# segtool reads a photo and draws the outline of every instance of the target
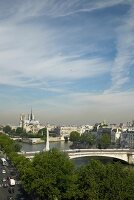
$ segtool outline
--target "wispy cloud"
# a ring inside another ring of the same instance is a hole
[[[19,107],[24,108],[31,103],[38,109],[44,118],[42,108],[46,108],[47,116],[53,115],[55,117],[59,112],[59,119],[73,119],[73,115],[82,119],[90,119],[90,112],[93,117],[98,116],[98,121],[105,116],[110,119],[107,112],[111,113],[113,119],[119,119],[119,113],[128,112],[127,117],[132,116],[131,108],[134,97],[133,91],[125,91],[124,86],[128,81],[131,76],[130,71],[133,67],[134,61],[134,43],[133,2],[130,0],[117,0],[109,1],[105,0],[101,1],[87,0],[82,1],[78,0],[50,0],[41,1],[37,0],[15,0],[11,1],[7,0],[7,2],[3,1],[0,2],[0,75],[1,103],[1,108],[4,116],[4,106],[7,108],[11,107],[19,110]],[[7,99],[15,99],[9,103]],[[11,89],[14,91],[12,95]]]
[[[67,47],[63,40],[65,40],[68,33],[65,32],[64,38],[62,34],[61,30],[54,29],[50,26],[44,25],[44,27],[36,23],[32,24],[26,23],[26,18],[28,19],[29,15],[32,17],[37,17],[39,11],[45,7],[49,6],[49,2],[41,3],[41,4],[36,1],[35,0],[35,4],[30,1],[21,3],[20,6],[14,6],[14,12],[17,8],[17,13],[13,13],[13,7],[11,13],[12,13],[12,17],[6,19],[6,23],[0,23],[0,35],[2,39],[0,42],[0,61],[1,59],[0,68],[1,68],[0,81],[1,84],[6,84],[14,86],[43,88],[47,90],[57,90],[49,87],[47,83],[48,80],[53,80],[57,79],[63,81],[63,79],[67,81],[81,79],[87,77],[95,77],[99,75],[104,74],[109,71],[111,64],[112,63],[99,56],[94,57],[90,56],[83,57],[84,54],[94,52],[92,51],[97,51],[91,44],[88,48],[81,44],[77,45],[77,48],[81,48],[79,50],[71,48],[71,42],[69,49],[70,50],[68,55],[66,55],[65,51]],[[62,38],[61,44],[63,51],[62,53],[58,43],[60,37]],[[19,23],[14,20],[14,16],[18,20],[24,17],[23,22]],[[74,36],[77,44],[80,36]],[[32,14],[29,13],[31,9]],[[76,34],[76,31],[73,32]]]
[[[44,1],[32,0],[25,0],[22,2],[21,0],[19,4],[20,5],[22,6],[15,7],[16,11],[17,11],[15,16],[16,18],[16,20],[23,20],[27,18],[36,17],[44,15],[54,17],[62,17],[72,15],[76,13],[83,12],[91,12],[95,10],[106,8],[117,5],[124,2],[124,3],[127,1],[121,0],[116,0],[110,1],[104,0],[100,2],[101,1],[92,1],[84,0],[84,2],[82,2],[79,0],[72,0],[74,1],[66,0],[67,1],[59,0],[53,0],[49,1],[49,0]]]
[[[23,22],[29,19],[34,19],[41,16],[58,17],[62,17],[72,15],[76,13],[83,12],[91,12],[95,10],[103,9],[118,5],[121,3],[128,4],[126,3],[131,3],[131,0],[115,0],[109,1],[105,0],[101,1],[97,1],[91,0],[92,1],[84,0],[82,3],[81,0],[72,0],[74,1],[68,0],[65,1],[61,0],[50,0],[52,1],[47,0],[43,1],[33,0],[22,0],[24,1],[18,0],[19,1],[14,0],[14,2],[1,5],[1,15],[0,15],[3,20],[7,20],[8,18],[8,21],[13,20],[15,24],[16,23]]]
[[[112,72],[112,86],[109,91],[111,90],[112,91],[120,90],[129,79],[130,75],[129,72],[132,67],[133,67],[134,61],[133,54],[134,56],[134,25],[133,21],[134,17],[134,13],[133,11],[134,7],[132,6],[130,11],[127,15],[123,17],[122,24],[118,27],[116,31],[117,35],[116,42],[116,54],[115,59],[113,63]]]

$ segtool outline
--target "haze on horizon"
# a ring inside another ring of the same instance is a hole
[[[117,122],[125,122],[134,120],[134,28],[134,1],[130,0],[114,0],[110,1],[104,0],[46,0],[4,0],[0,0],[0,124],[18,124],[20,113],[29,114],[32,107],[36,118],[43,123],[70,124],[90,124],[98,121]]]

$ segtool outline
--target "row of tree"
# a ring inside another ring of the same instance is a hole
[[[94,145],[99,148],[107,148],[109,147],[111,143],[110,136],[108,133],[102,133],[100,137],[96,137],[92,132],[84,133],[85,134],[80,134],[80,133],[76,131],[72,131],[70,134],[70,141],[72,141],[72,143],[73,141],[72,148],[90,148]]]
[[[0,144],[3,150],[7,153],[8,157],[12,160],[12,162],[16,167],[19,173],[22,184],[25,190],[29,195],[29,199],[48,200],[114,200],[130,200],[134,199],[134,173],[133,169],[125,168],[120,163],[113,164],[109,164],[105,165],[97,161],[92,161],[87,165],[80,168],[76,168],[73,162],[69,159],[68,155],[63,152],[58,151],[57,149],[53,149],[47,152],[43,152],[35,156],[32,161],[29,160],[24,157],[17,154],[14,149],[10,149],[10,152],[7,147],[12,141],[6,136],[0,135]]]
[[[1,149],[4,153],[9,154],[11,152],[19,152],[21,148],[21,145],[19,144],[15,141],[11,140],[8,136],[4,134],[0,134],[0,151]]]
[[[85,134],[80,134],[80,133],[76,131],[72,131],[70,134],[70,141],[73,141],[72,148],[90,148],[94,145],[99,148],[108,148],[110,145],[110,135],[107,133],[103,133],[100,138],[99,138],[92,134],[92,132],[84,133]],[[27,134],[26,130],[21,128],[22,127],[17,127],[16,130],[11,128],[9,125],[6,125],[3,129],[4,132],[9,134],[11,136],[18,136],[28,138],[41,138],[45,140],[46,140],[46,128],[43,128],[38,131],[38,133],[34,134],[32,132],[28,132]]]
[[[28,138],[34,138],[32,137],[37,138],[44,138],[46,135],[46,128],[43,128],[38,131],[38,133],[34,134],[30,131],[27,133],[26,130],[21,128],[22,127],[17,127],[16,129],[12,129],[11,126],[7,125],[4,127],[3,126],[3,131],[9,135],[12,136],[18,136]]]

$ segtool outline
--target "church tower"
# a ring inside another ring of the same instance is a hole
[[[32,112],[32,108],[31,108],[30,121],[34,120],[34,116]]]

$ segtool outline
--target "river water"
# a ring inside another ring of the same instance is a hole
[[[103,163],[107,163],[111,162],[109,163],[113,162],[113,159],[112,158],[96,157],[85,157],[81,158],[73,159],[73,161],[78,167],[89,163],[91,160],[92,159],[96,159],[102,161]],[[45,143],[37,144],[32,144],[24,143],[20,142],[20,143],[22,147],[22,149],[20,150],[28,152],[29,151],[43,151],[43,150],[45,147]],[[66,150],[70,149],[70,145],[73,144],[69,141],[67,142],[62,141],[58,142],[50,142],[50,149],[55,148],[59,149],[60,150]]]
[[[20,143],[22,147],[21,151],[22,150],[27,152],[28,151],[42,151],[45,147],[45,143],[37,144],[32,144],[24,143],[20,142]],[[50,149],[55,148],[59,149],[60,150],[66,150],[70,149],[70,146],[72,143],[68,141],[68,142],[61,141],[59,142],[50,142]]]

